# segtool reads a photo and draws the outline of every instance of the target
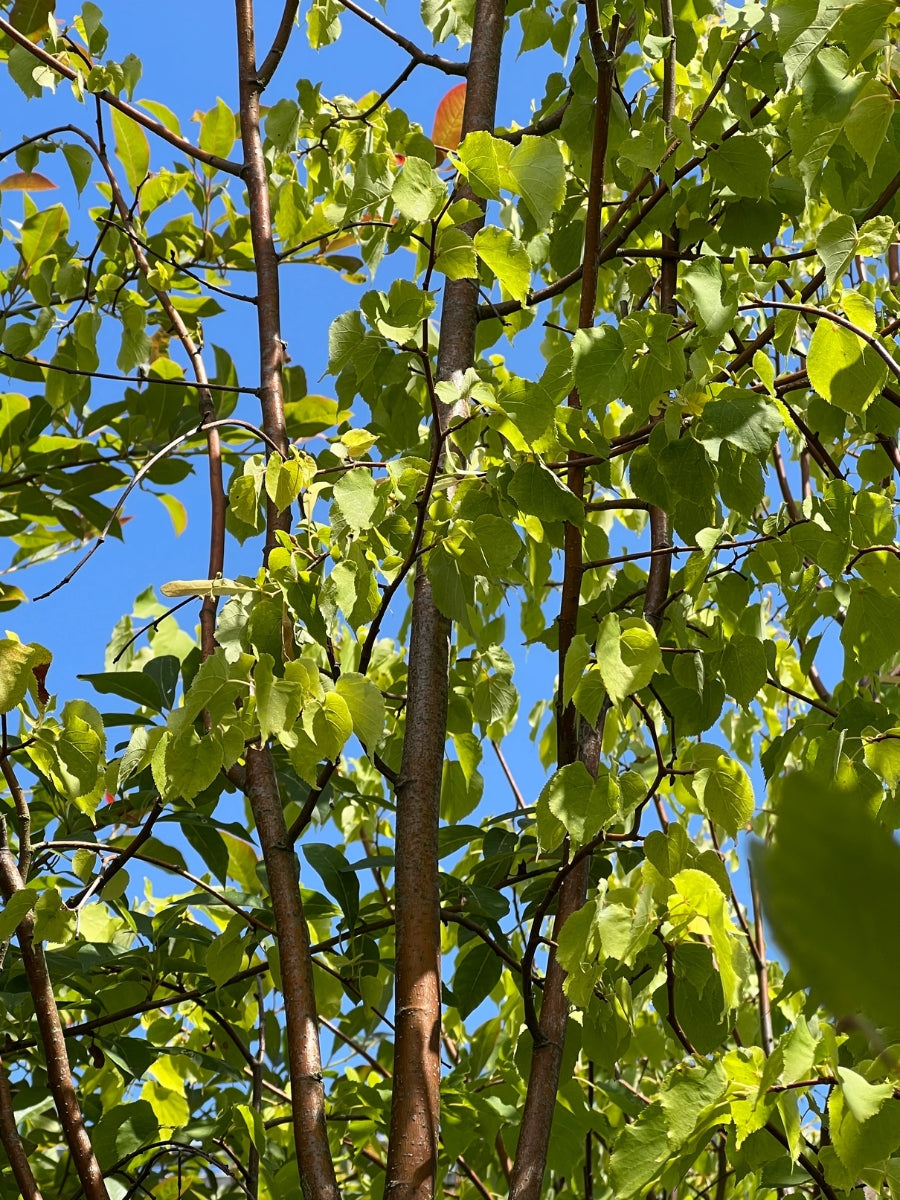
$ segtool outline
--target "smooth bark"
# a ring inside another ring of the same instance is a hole
[[[420,567],[416,577],[412,615],[406,728],[397,793],[396,894],[395,1063],[385,1195],[392,1200],[428,1200],[435,1195],[439,1129],[440,1079],[440,901],[438,883],[438,834],[441,784],[447,720],[450,622],[437,608],[428,579]],[[462,133],[494,129],[504,18],[503,0],[477,0]],[[477,280],[447,281],[441,322],[437,372],[439,382],[456,378],[474,363],[478,292]],[[462,406],[438,405],[439,428],[432,435],[441,440],[452,418],[464,411]],[[475,220],[464,228],[472,235],[483,222]],[[473,198],[468,188],[461,184],[456,196]]]

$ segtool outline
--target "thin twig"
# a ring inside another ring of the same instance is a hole
[[[409,39],[386,24],[353,0],[339,0],[342,6],[400,47],[418,64],[431,66],[449,75],[467,76],[469,64],[455,62],[438,55],[426,52]]]
[[[161,123],[106,89],[94,94],[104,103],[120,111],[136,123],[185,153],[191,158],[236,177],[240,176],[243,168],[241,164],[203,150],[169,129]],[[39,61],[71,82],[77,82],[79,73],[61,62],[20,32],[7,20],[0,18],[0,30]]]
[[[180,435],[154,454],[139,470],[130,482],[114,508],[108,521],[89,550],[68,574],[49,590],[34,597],[34,601],[45,599],[69,583],[84,566],[104,542],[118,515],[131,492],[152,469],[156,464],[181,445],[195,437],[212,429],[234,426],[250,430],[268,445],[272,443],[264,432],[247,422],[231,418],[225,418],[206,423],[202,423],[189,431]]]
[[[269,51],[257,71],[257,82],[260,92],[264,91],[277,69],[287,47],[296,19],[299,4],[299,0],[285,0],[284,6],[278,28]]]
[[[141,828],[137,834],[127,846],[120,850],[107,862],[94,879],[69,900],[67,907],[73,910],[78,910],[84,906],[91,897],[103,889],[118,872],[124,868],[128,861],[136,855],[144,843],[149,839],[153,827],[163,810],[164,806],[161,798],[157,797],[153,803]]]
[[[491,744],[505,776],[513,793],[518,808],[527,811],[528,805],[512,774],[501,747],[496,740],[491,739]]]

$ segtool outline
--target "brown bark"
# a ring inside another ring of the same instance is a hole
[[[300,893],[298,859],[288,840],[282,805],[269,748],[249,748],[246,759],[247,790],[264,857],[276,926],[284,998],[293,1124],[301,1185],[305,1200],[336,1200],[339,1195],[325,1124],[325,1102],[310,944]]]
[[[440,909],[437,843],[448,696],[450,622],[436,607],[428,579],[420,568],[415,583],[412,615],[406,728],[397,793],[395,897],[396,902],[395,1059],[385,1195],[391,1200],[429,1200],[435,1193],[439,1129],[440,1047]],[[504,22],[504,0],[477,0],[462,135],[477,130],[493,130]],[[458,280],[446,282],[436,378],[449,381],[474,363],[478,291],[476,280]],[[433,437],[441,439],[457,409],[442,405],[438,407],[439,429],[433,429]],[[473,197],[466,185],[460,185],[457,196]],[[481,220],[464,227],[473,235]]]
[[[32,1172],[30,1164],[15,1121],[12,1094],[2,1060],[0,1060],[0,1143],[3,1147],[10,1164],[14,1178],[24,1200],[42,1200],[42,1195]]]
[[[510,1200],[540,1200],[558,1087],[568,1019],[568,1002],[563,989],[565,973],[551,950],[544,984],[539,1027],[540,1036],[535,1040],[519,1140],[510,1183]],[[588,30],[598,71],[597,97],[585,233],[579,328],[593,327],[601,249],[601,217],[612,89],[614,80],[617,21],[613,23],[607,49],[600,30],[596,0],[589,0],[587,7]],[[560,767],[580,759],[596,774],[599,752],[599,734],[579,728],[575,707],[561,703],[566,654],[577,629],[582,573],[582,537],[580,529],[568,523],[565,530],[563,583],[559,622],[559,694],[557,700],[557,760]],[[552,937],[555,943],[567,918],[584,904],[591,860],[588,855],[569,872],[560,888]],[[574,494],[583,499],[586,470],[578,455],[571,454],[567,482]],[[574,388],[568,399],[569,407],[580,408],[580,397]]]
[[[301,1186],[305,1200],[337,1200],[339,1192],[325,1124],[325,1101],[310,943],[299,888],[299,864],[286,826],[270,748],[266,745],[247,749],[245,786],[264,857],[274,914],[284,996],[293,1125]],[[268,178],[260,128],[260,96],[276,60],[270,59],[257,71],[253,0],[236,0],[240,116],[244,161],[243,177],[248,187],[251,234],[256,272],[262,426],[269,454],[273,445],[286,458],[288,451],[284,412],[283,375],[285,349],[280,330],[280,295],[277,257],[273,240]],[[277,532],[290,530],[290,508],[280,513],[267,498],[265,557],[277,542]],[[292,5],[286,4],[272,52],[280,58],[293,20]]]
[[[282,372],[285,362],[285,346],[280,329],[280,293],[277,258],[273,236],[267,171],[260,127],[260,97],[264,86],[257,73],[253,5],[252,0],[236,0],[240,116],[244,164],[242,175],[248,190],[251,235],[257,282],[257,316],[260,352],[260,396],[263,428],[284,457],[288,456],[288,442],[285,428]],[[272,501],[267,498],[267,525],[266,554],[277,544],[276,530],[289,531],[291,522],[290,508],[279,514]]]
[[[33,939],[34,917],[30,912],[20,923],[16,934],[32,1000],[45,1059],[48,1083],[60,1123],[86,1200],[109,1200],[107,1189],[86,1128],[77,1095],[65,1045],[65,1040],[42,945]],[[23,882],[9,849],[5,847],[0,850],[0,890],[5,901],[23,888]],[[6,1101],[0,1096],[0,1108]]]

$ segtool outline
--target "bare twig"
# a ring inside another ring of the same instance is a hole
[[[284,6],[278,28],[269,51],[257,71],[257,82],[261,93],[265,89],[273,76],[280,62],[287,47],[296,18],[299,4],[299,0],[285,0]]]
[[[150,837],[154,825],[161,814],[164,806],[162,800],[157,796],[141,828],[129,844],[110,858],[94,879],[69,900],[68,907],[75,910],[82,908],[92,896],[101,891],[119,871],[123,869],[129,860],[137,854],[141,847]]]
[[[241,175],[243,165],[202,150],[138,108],[124,101],[107,89],[94,94],[104,103],[117,109],[136,123],[185,153],[192,158],[214,168],[235,176]],[[0,31],[42,63],[66,79],[73,82],[77,80],[79,73],[56,58],[19,31],[6,19],[0,18]]]
[[[424,51],[412,41],[389,26],[353,0],[339,0],[342,6],[400,47],[418,64],[430,66],[450,75],[466,76],[468,72],[468,64],[454,62],[441,56]]]

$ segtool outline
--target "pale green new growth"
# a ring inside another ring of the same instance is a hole
[[[260,591],[256,585],[218,577],[214,579],[188,580],[175,580],[160,586],[160,593],[168,598],[177,598],[194,596],[203,597],[223,597],[250,594]]]

